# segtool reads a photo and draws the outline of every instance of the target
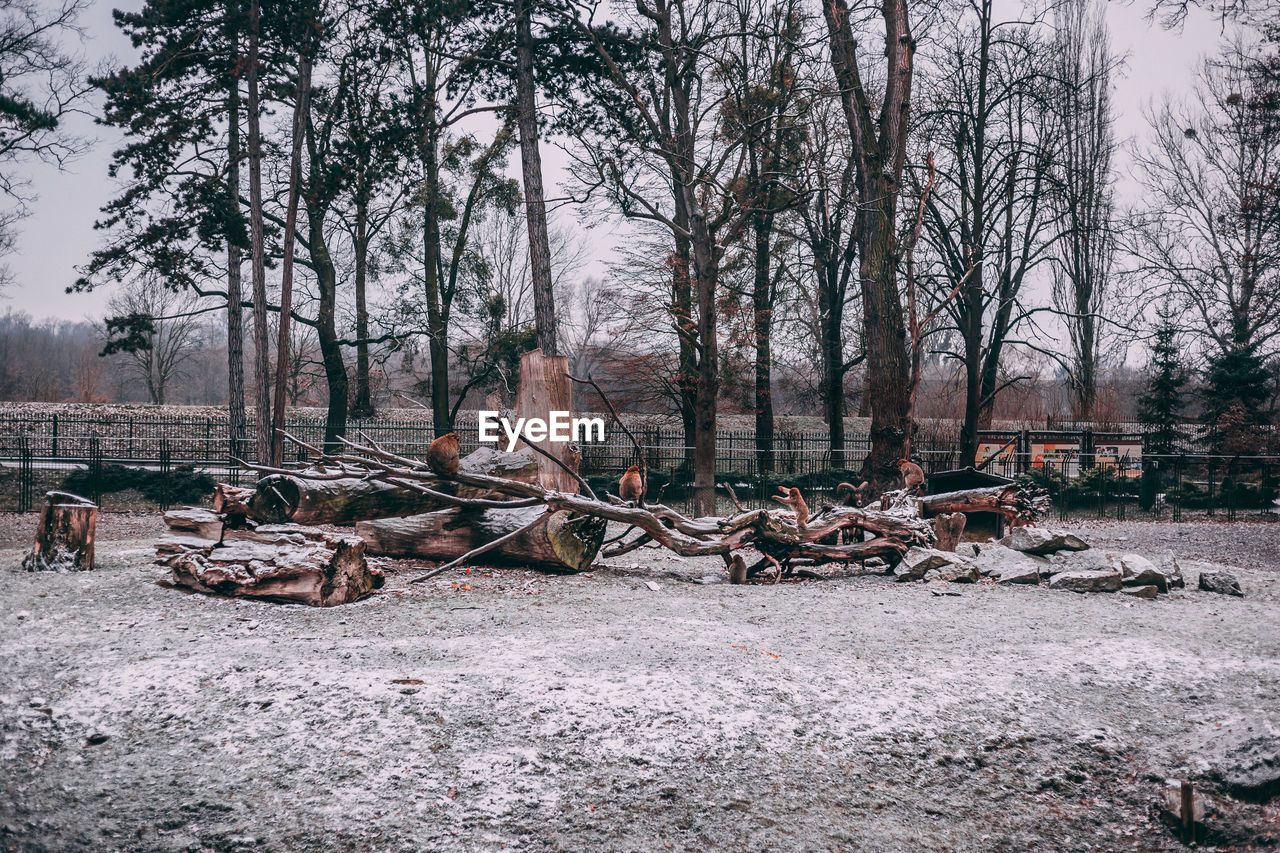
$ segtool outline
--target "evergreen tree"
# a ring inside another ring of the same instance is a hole
[[[1161,319],[1154,333],[1148,379],[1145,390],[1139,400],[1139,416],[1143,423],[1150,427],[1147,434],[1147,445],[1151,453],[1165,454],[1174,452],[1179,433],[1178,426],[1184,406],[1183,391],[1188,377],[1181,363],[1176,329],[1169,311],[1160,311]]]
[[[1216,451],[1228,453],[1256,453],[1264,450],[1268,437],[1266,427],[1271,419],[1267,404],[1271,397],[1275,378],[1260,355],[1256,344],[1244,344],[1213,353],[1210,357],[1204,375],[1204,387],[1200,394],[1203,401],[1205,422],[1211,427],[1211,444]]]

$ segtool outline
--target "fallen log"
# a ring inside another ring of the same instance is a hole
[[[250,512],[249,506],[255,490],[251,488],[241,487],[223,483],[216,483],[212,505],[213,511],[221,515],[236,516],[248,516]]]
[[[489,489],[443,484],[435,489],[425,488],[417,483],[400,479],[377,479],[336,469],[332,471],[309,469],[295,473],[273,473],[260,478],[249,502],[248,513],[255,520],[270,524],[290,523],[306,525],[330,524],[343,525],[365,520],[416,515],[452,505],[454,497],[471,498],[500,497]],[[523,482],[532,482],[539,476],[534,454],[530,449],[505,454],[485,446],[460,460],[460,473],[498,477]]]
[[[959,512],[964,513],[986,512],[999,514],[1008,522],[1014,526],[1033,524],[1043,513],[1048,498],[1016,484],[1008,484],[922,496],[917,499],[923,515],[928,517]]]
[[[46,494],[47,503],[41,510],[33,550],[22,560],[22,568],[27,571],[85,571],[94,569],[94,550],[98,507],[87,499],[67,492],[51,491]]]
[[[191,537],[167,537],[157,544],[157,562],[170,569],[174,585],[206,594],[322,606],[333,606],[358,600],[384,584],[382,572],[370,568],[365,561],[363,540],[348,536],[334,536],[313,528],[290,525],[277,527],[265,526],[255,531],[226,531],[237,538],[224,545]]]
[[[525,566],[560,572],[580,572],[590,568],[604,540],[606,520],[590,516],[577,516],[567,511],[550,511],[541,506],[511,508],[454,508],[403,518],[385,519],[356,523],[356,534],[366,543],[369,554],[396,557],[413,557],[437,561],[452,561],[498,539],[528,528],[484,554],[483,563]]]
[[[181,535],[185,535],[217,542],[222,541],[224,525],[223,519],[216,512],[196,507],[189,507],[181,510],[170,510],[164,514],[164,520],[169,529]]]

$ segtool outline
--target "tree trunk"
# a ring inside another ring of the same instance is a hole
[[[355,311],[357,341],[356,346],[356,395],[351,411],[352,418],[371,418],[375,413],[371,395],[369,338],[369,317],[366,294],[369,238],[368,231],[368,201],[362,197],[357,203],[355,214],[354,267]]]
[[[242,247],[237,243],[239,222],[235,221],[236,233],[227,237],[228,270],[227,275],[227,340],[229,436],[232,455],[240,456],[244,454],[242,443],[247,437],[247,416],[245,412],[242,283]],[[238,74],[232,74],[228,101],[228,194],[231,207],[238,215],[240,211],[240,98]],[[228,6],[230,52],[234,58],[239,58],[238,19],[238,3],[233,1]]]
[[[867,356],[868,392],[871,406],[871,451],[863,465],[863,476],[879,491],[897,482],[895,461],[906,452],[909,439],[909,360],[903,312],[896,280],[896,211],[905,159],[915,41],[911,33],[905,0],[885,0],[880,8],[884,24],[886,68],[883,99],[878,120],[874,119],[858,65],[855,43],[846,0],[830,0],[822,5],[829,35],[832,68],[841,91],[841,105],[854,147],[853,157],[858,187],[857,237]]]
[[[280,303],[270,461],[264,464],[279,468],[283,460],[284,431],[290,361],[289,354],[295,244],[301,175],[301,154],[311,88],[311,58],[305,50],[299,53],[297,93],[292,125],[292,140],[282,266]]]
[[[528,231],[537,342],[538,347],[546,356],[556,356],[557,346],[553,287],[549,242],[538,135],[531,24],[531,0],[513,0],[513,12],[516,24],[516,94],[526,218]]]
[[[753,332],[755,348],[755,429],[758,470],[763,474],[774,471],[774,411],[771,389],[772,352],[771,347],[773,296],[770,263],[770,239],[773,215],[755,216],[754,231]]]
[[[255,356],[256,410],[255,414],[257,459],[268,460],[271,454],[271,381],[264,239],[262,179],[261,175],[262,153],[259,84],[260,0],[250,0],[249,25],[248,110],[248,156],[250,179],[250,212]]]
[[[364,520],[411,515],[440,508],[444,503],[430,496],[383,482],[355,478],[333,479],[308,479],[305,474],[295,475],[272,474],[259,479],[249,505],[250,515],[257,521],[274,524],[291,523],[307,525],[330,524],[342,525]]]
[[[542,517],[543,522],[477,558],[483,564],[502,564],[564,572],[577,572],[589,570],[603,542],[607,524],[603,519],[587,516],[574,517],[567,511],[548,512],[544,506],[508,509],[451,509],[410,517],[357,523],[356,532],[367,544],[369,554],[397,557],[413,557],[444,562],[455,559],[502,536],[512,533]]]
[[[98,507],[89,500],[67,492],[51,491],[46,494],[47,501],[41,512],[37,528],[34,549],[23,559],[22,566],[25,571],[85,571],[94,569],[94,548]]]
[[[515,410],[518,416],[527,419],[538,418],[549,424],[551,411],[571,412],[571,389],[568,374],[568,359],[563,356],[547,356],[539,348],[522,355]],[[538,454],[538,481],[544,488],[575,493],[580,489],[577,480],[549,459]],[[533,444],[559,459],[571,469],[577,472],[581,455],[569,442],[551,442],[549,438]]]
[[[324,445],[325,452],[339,452],[342,446],[339,437],[345,437],[349,387],[347,373],[336,331],[336,273],[327,248],[323,226],[323,212],[309,211],[309,236],[312,260],[319,294],[316,329],[328,390]]]

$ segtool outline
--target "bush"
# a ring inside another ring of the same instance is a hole
[[[1139,494],[1139,506],[1145,511],[1151,511],[1155,506],[1156,498],[1160,491],[1161,481],[1159,470],[1153,466],[1148,466],[1143,469]]]
[[[198,503],[214,491],[215,483],[213,478],[206,474],[195,472],[191,466],[180,466],[168,472],[117,465],[103,465],[96,480],[92,471],[87,469],[78,469],[66,475],[60,489],[82,495],[119,492],[135,488],[148,499],[159,503]]]

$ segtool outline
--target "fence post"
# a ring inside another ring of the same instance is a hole
[[[52,415],[52,431],[51,456],[56,459],[58,456],[58,446],[59,420],[57,414]]]
[[[1208,517],[1214,517],[1215,487],[1216,465],[1211,458],[1208,463],[1208,476],[1206,506]]]
[[[159,452],[160,472],[162,476],[163,484],[161,491],[161,510],[168,510],[171,504],[171,496],[172,480],[170,476],[171,470],[171,452],[170,443],[167,437],[160,438]]]
[[[19,452],[20,456],[19,473],[19,491],[18,512],[25,513],[32,510],[34,501],[34,474],[31,448],[28,436],[24,433],[19,440]]]
[[[89,438],[89,469],[91,488],[91,500],[101,508],[102,482],[102,458],[99,435],[93,433]]]
[[[1181,501],[1183,470],[1185,459],[1185,454],[1180,454],[1175,464],[1175,474],[1176,494],[1172,509],[1172,517],[1175,522],[1181,521],[1182,515],[1182,508]]]

